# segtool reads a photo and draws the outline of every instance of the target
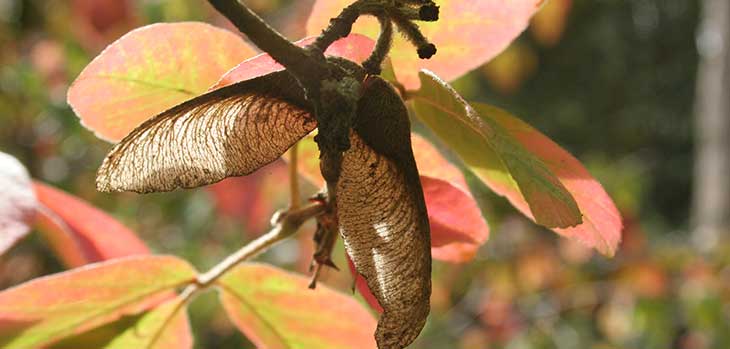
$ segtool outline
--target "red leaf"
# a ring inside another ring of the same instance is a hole
[[[284,67],[275,61],[272,57],[267,54],[261,54],[244,61],[226,73],[221,78],[211,89],[215,89],[264,75],[272,72],[284,70]],[[325,51],[326,55],[341,57],[359,63],[365,60],[369,55],[374,47],[374,42],[367,37],[357,34],[353,34],[347,37],[337,40]],[[305,46],[313,42],[315,38],[311,37],[297,41],[295,44],[299,46]]]
[[[526,27],[531,16],[537,11],[544,0],[481,0],[477,1],[465,0],[437,0],[440,10],[439,21],[434,23],[419,23],[423,34],[436,45],[438,51],[435,56],[427,60],[421,60],[416,53],[416,49],[402,38],[396,37],[390,54],[398,80],[408,89],[416,89],[419,85],[418,72],[422,67],[433,71],[448,81],[455,79],[485,63],[505,49]],[[350,4],[352,0],[319,0],[315,4],[307,26],[308,35],[316,35],[327,26],[329,20],[337,15],[341,9]],[[362,33],[376,39],[379,32],[379,23],[372,18],[361,18],[353,27],[353,32]]]
[[[2,188],[2,195],[0,195],[0,255],[9,249],[20,239],[28,233],[35,213],[37,203],[32,187],[30,178],[24,166],[13,157],[4,153],[0,152],[0,188]]]
[[[463,190],[443,180],[426,176],[421,176],[421,181],[428,210],[431,233],[432,257],[439,260],[455,263],[470,261],[475,255],[479,247],[485,243],[489,235],[489,230],[478,206],[469,192]]]
[[[455,263],[464,262],[471,260],[480,246],[487,241],[489,234],[489,229],[477,204],[471,194],[461,171],[444,158],[432,144],[417,134],[411,134],[412,145],[421,178],[431,228],[432,250],[432,257],[439,260]]]
[[[39,203],[37,226],[64,263],[71,268],[94,262],[132,255],[148,254],[149,250],[145,245],[135,234],[112,217],[83,201],[71,195],[39,182],[33,184]]]

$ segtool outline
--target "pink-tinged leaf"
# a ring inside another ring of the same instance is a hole
[[[428,212],[431,231],[432,257],[438,260],[455,263],[466,262],[472,259],[481,245],[487,241],[489,234],[489,229],[477,204],[471,194],[461,171],[444,158],[434,146],[422,137],[412,133],[411,140],[414,154],[421,177],[421,182]]]
[[[446,181],[455,186],[463,190],[468,190],[468,186],[462,172],[455,166],[448,161],[436,148],[433,144],[418,134],[411,133],[411,142],[415,159],[417,164],[420,175],[436,178]]]
[[[112,217],[78,198],[40,182],[35,182],[33,186],[39,201],[39,207],[37,217],[37,227],[63,262],[70,267],[77,267],[85,264],[132,255],[148,254],[149,250],[146,246],[135,234]]]
[[[526,149],[540,158],[559,179],[575,199],[583,215],[583,223],[574,227],[563,229],[553,229],[559,234],[579,241],[587,246],[597,249],[601,253],[608,256],[613,256],[621,240],[622,219],[613,201],[600,184],[576,158],[547,137],[523,121],[501,109],[483,104],[475,103],[473,105],[479,114],[495,121],[520,142]],[[495,178],[493,189],[502,195],[506,196],[513,205],[526,215],[532,218],[528,205],[512,182],[501,182]]]
[[[229,316],[239,329],[260,349],[299,348],[364,348],[371,349],[376,347],[373,333],[376,327],[376,322],[372,315],[352,297],[342,294],[321,284],[314,290],[307,289],[309,279],[273,267],[259,264],[244,264],[229,272],[218,281],[220,287],[222,304]]]
[[[234,68],[227,72],[211,89],[215,89],[243,81],[247,80],[273,72],[284,70],[284,67],[278,63],[269,55],[264,53],[248,59],[242,62]],[[374,41],[364,35],[352,34],[345,38],[340,39],[334,42],[325,52],[326,55],[340,57],[359,63],[367,59],[374,47]],[[311,37],[294,42],[297,45],[303,47],[313,42],[315,38]]]
[[[416,53],[416,48],[400,36],[395,38],[393,48],[390,53],[398,80],[407,88],[414,89],[419,87],[418,71],[423,68],[435,71],[440,76],[447,80],[453,80],[489,61],[503,50],[526,28],[530,18],[540,7],[544,0],[482,0],[478,1],[460,0],[437,0],[440,10],[439,21],[428,23],[418,23],[425,37],[435,44],[438,51],[431,59],[421,60]],[[307,25],[307,35],[317,35],[326,27],[330,19],[337,16],[341,9],[353,2],[349,0],[317,0]],[[379,32],[379,23],[372,18],[361,18],[353,27],[353,32],[364,34],[376,39]]]
[[[256,52],[238,36],[228,31],[202,23],[190,22],[148,25],[131,31],[110,45],[85,68],[68,91],[68,101],[85,126],[94,131],[100,138],[118,141],[145,120],[177,104],[203,93],[227,71],[244,59]]]
[[[151,299],[158,303],[159,296],[193,281],[197,273],[187,262],[172,256],[137,256],[100,263],[37,279],[4,291],[0,295],[0,347],[7,349],[23,349],[43,347],[60,339],[84,332],[124,316],[136,314],[148,307]]]
[[[27,234],[32,223],[37,205],[30,178],[24,166],[13,157],[7,154],[0,152],[0,188],[2,188],[2,193],[0,196],[0,255],[13,246],[16,242]]]
[[[488,238],[489,232],[488,227],[477,204],[469,193],[443,180],[426,176],[421,176],[421,182],[428,211],[431,233],[432,257],[439,260],[455,263],[469,262],[475,255],[480,246],[485,243]]]

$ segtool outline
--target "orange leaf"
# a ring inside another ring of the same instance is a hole
[[[209,89],[215,89],[230,85],[238,82],[247,80],[273,72],[286,69],[277,62],[269,55],[265,53],[247,59],[229,71],[225,73],[215,85]],[[374,47],[374,42],[367,37],[356,34],[352,34],[345,38],[339,39],[329,46],[325,53],[327,55],[345,58],[352,61],[359,63],[365,60],[369,55]],[[295,42],[296,45],[303,47],[313,42],[315,38],[310,37]]]
[[[377,323],[372,315],[353,298],[322,285],[313,290],[308,289],[309,280],[305,277],[293,274],[274,267],[260,264],[245,264],[236,268],[221,278],[218,283],[221,287],[221,299],[226,312],[239,329],[260,349],[294,348],[362,348],[372,349],[376,346],[373,334]]]
[[[30,228],[35,212],[37,203],[32,187],[30,178],[24,166],[13,157],[4,153],[0,152],[0,187],[4,193],[0,197],[0,255],[13,246],[16,242],[27,234]]]
[[[113,141],[118,141],[145,120],[175,105],[205,92],[221,75],[254,52],[240,37],[228,31],[202,23],[191,22],[150,25],[133,30],[110,45],[84,69],[68,91],[68,101],[85,126],[95,132],[98,137]]]
[[[148,306],[151,299],[158,301],[156,296],[166,293],[190,282],[195,278],[196,272],[187,262],[172,256],[139,256],[90,265],[81,268],[33,280],[0,293],[0,347],[7,349],[17,349],[38,348],[58,340],[96,327],[115,320],[122,316],[136,314]]]
[[[63,262],[70,267],[75,267],[94,262],[132,255],[143,254],[148,254],[149,250],[146,246],[135,234],[112,217],[74,196],[39,182],[33,184],[39,203],[37,222],[37,227],[44,236]]]
[[[482,0],[478,1],[458,0],[437,0],[440,10],[439,22],[432,23],[419,23],[423,34],[436,45],[438,50],[435,56],[427,60],[419,60],[415,47],[396,35],[390,54],[398,80],[407,88],[414,89],[419,87],[418,71],[423,68],[434,71],[446,80],[453,80],[478,67],[504,50],[527,26],[529,20],[544,0]],[[307,35],[316,35],[327,26],[331,18],[336,17],[341,10],[352,2],[351,0],[319,0],[315,4],[307,26]],[[379,32],[379,23],[372,18],[361,18],[353,27],[353,32],[361,33],[376,39]]]

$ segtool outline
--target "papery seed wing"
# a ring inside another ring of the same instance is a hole
[[[287,72],[282,71],[241,82],[212,91],[178,105],[156,116],[139,126],[113,148],[104,161],[97,174],[97,188],[102,191],[132,191],[141,193],[169,191],[179,188],[189,188],[213,183],[230,176],[246,175],[277,159],[292,145],[316,127],[316,122],[305,103],[302,91],[295,79]]]
[[[431,289],[431,263],[429,223],[417,169],[410,145],[410,127],[406,110],[401,99],[386,81],[372,76],[365,84],[365,92],[358,106],[358,117],[355,129],[350,135],[351,148],[344,153],[340,177],[337,187],[337,207],[340,229],[347,250],[358,272],[364,276],[371,290],[384,310],[377,327],[376,338],[380,349],[403,348],[412,342],[420,333],[429,312],[429,301]]]

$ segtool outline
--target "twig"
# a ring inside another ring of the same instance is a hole
[[[393,27],[390,18],[389,18],[383,14],[378,16],[377,17],[381,27],[379,36],[375,48],[369,57],[362,64],[366,72],[369,74],[377,75],[381,73],[381,67],[383,62],[391,48],[393,36]]]
[[[180,296],[187,301],[197,292],[210,286],[228,271],[240,263],[253,257],[266,250],[275,244],[294,234],[304,222],[323,213],[326,209],[326,204],[316,201],[295,210],[291,210],[282,214],[277,219],[278,221],[270,231],[247,244],[236,252],[232,254],[208,271],[198,276],[195,282],[184,289]]]
[[[318,81],[329,75],[326,63],[323,59],[317,59],[311,55],[309,51],[295,45],[267,24],[244,4],[236,0],[209,0],[209,3],[227,18],[259,48],[269,54],[278,62],[284,66],[305,86],[309,83]]]

